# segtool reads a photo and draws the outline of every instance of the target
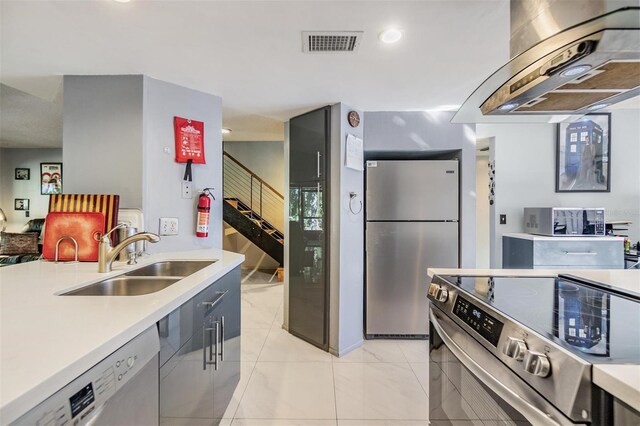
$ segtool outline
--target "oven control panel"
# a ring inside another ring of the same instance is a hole
[[[472,328],[492,345],[497,348],[503,327],[503,323],[487,313],[483,310],[463,297],[459,295],[457,296],[452,313],[459,318]]]

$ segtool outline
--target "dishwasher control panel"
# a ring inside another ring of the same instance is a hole
[[[130,341],[25,414],[10,425],[65,426],[85,425],[100,413],[104,404],[120,389],[159,352],[159,340],[156,327],[153,326]]]

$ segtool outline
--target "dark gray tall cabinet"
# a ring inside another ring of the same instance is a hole
[[[289,276],[289,332],[324,350],[328,350],[329,306],[329,258],[328,254],[329,242],[329,162],[331,131],[331,107],[325,107],[290,119],[289,124],[289,232],[287,239],[289,250],[288,268]]]

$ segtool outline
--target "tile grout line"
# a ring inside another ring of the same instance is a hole
[[[256,367],[257,361],[255,361],[254,363],[253,361],[253,366],[250,374],[246,384],[239,399],[238,404],[231,418],[231,422],[232,424],[234,419],[235,420],[237,412],[242,402],[242,400],[247,389],[249,385],[249,383],[252,377]]]
[[[416,373],[416,372],[412,366],[411,362],[410,364],[409,362],[409,367],[416,378],[420,387],[423,391],[427,397],[428,400],[429,398],[429,396],[427,392],[424,388],[420,379]],[[429,370],[427,370],[427,374],[429,374]],[[428,384],[428,381],[427,382]]]
[[[247,389],[249,387],[250,381],[253,376],[255,370],[262,351],[268,337],[270,330],[267,334],[267,336],[263,342],[259,352],[256,358],[256,361],[253,362],[253,367],[250,374],[245,387],[239,400],[238,405],[235,410],[231,419],[231,425],[236,418],[237,413],[241,404]],[[274,320],[275,322],[275,315]],[[276,313],[277,316],[277,310]]]
[[[332,359],[331,363],[332,375],[333,390],[334,396],[334,404],[335,416],[336,426],[338,426],[338,419],[337,398],[337,393],[336,386],[335,373],[333,359],[333,355],[331,355]]]

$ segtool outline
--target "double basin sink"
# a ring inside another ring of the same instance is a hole
[[[122,275],[106,279],[102,281],[62,294],[65,296],[135,296],[149,294],[159,291],[192,274],[216,262],[215,260],[201,261],[186,261],[164,261],[158,262],[133,270]]]

